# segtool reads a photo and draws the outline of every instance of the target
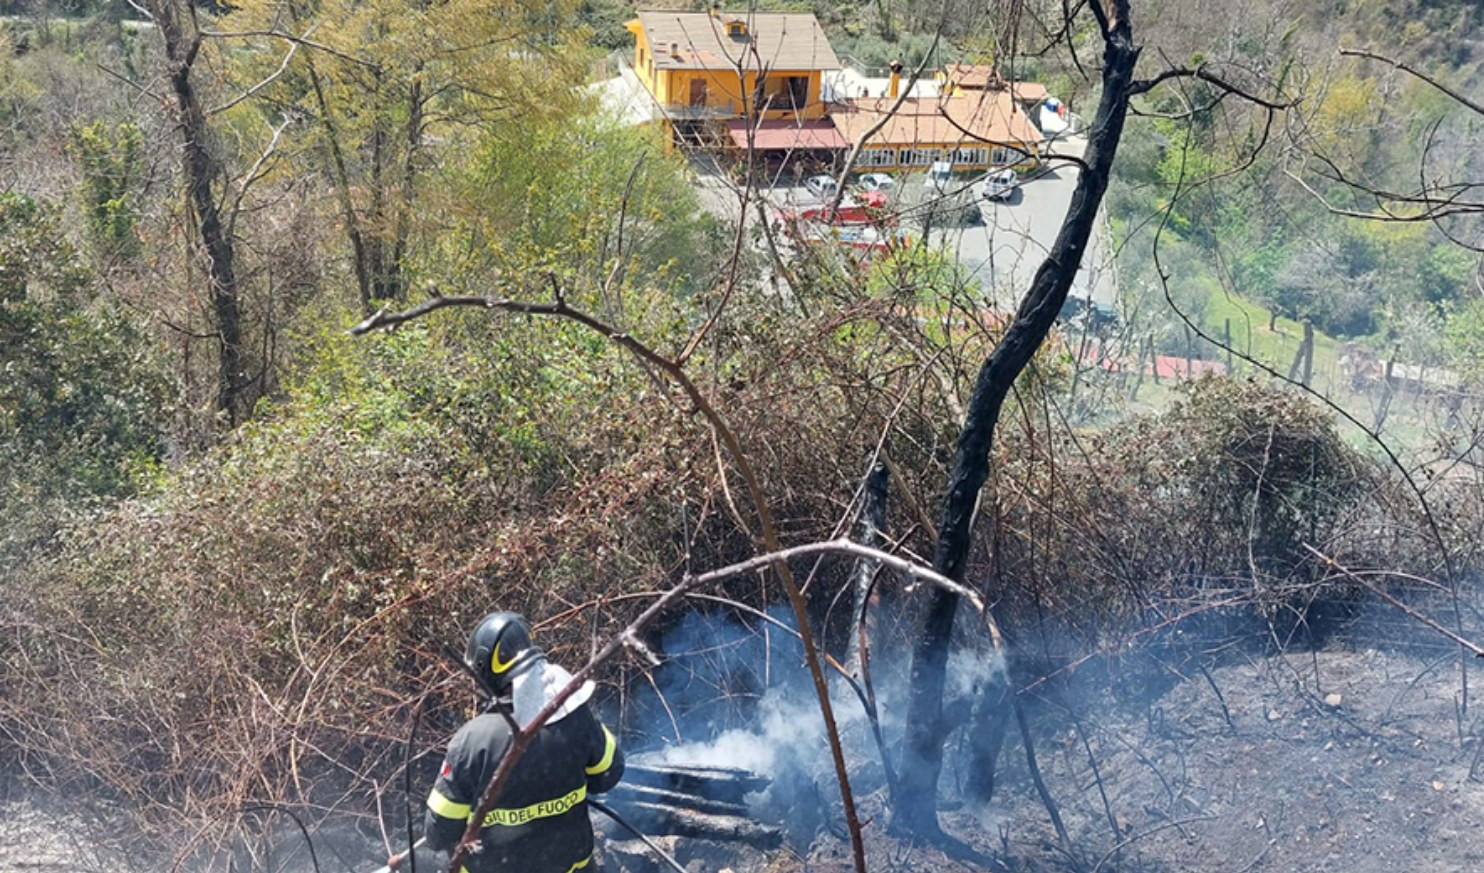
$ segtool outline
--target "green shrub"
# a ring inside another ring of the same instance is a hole
[[[55,528],[64,505],[130,494],[142,478],[147,478],[163,454],[162,425],[169,384],[147,341],[110,295],[89,299],[91,278],[58,230],[52,207],[14,194],[0,195],[0,374],[0,536],[0,559],[10,560],[22,546],[47,536]]]

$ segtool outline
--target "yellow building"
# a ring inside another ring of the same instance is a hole
[[[773,13],[681,12],[669,10],[644,10],[626,26],[635,36],[634,71],[663,112],[670,141],[700,136],[703,132],[725,129],[736,145],[756,144],[764,132],[773,147],[838,148],[844,143],[825,118],[827,109],[821,93],[823,71],[839,69],[839,62],[815,16],[808,13]]]

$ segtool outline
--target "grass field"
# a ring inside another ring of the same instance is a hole
[[[1261,305],[1218,292],[1209,299],[1205,315],[1205,327],[1212,336],[1223,339],[1230,330],[1230,343],[1237,352],[1247,354],[1286,375],[1302,342],[1304,330],[1301,323],[1279,316],[1273,329],[1269,329],[1270,311]],[[1343,390],[1344,380],[1340,365],[1340,342],[1316,330],[1313,357],[1313,383],[1317,390],[1334,392]]]
[[[1269,330],[1270,311],[1259,304],[1219,293],[1212,295],[1207,304],[1204,327],[1213,337],[1224,337],[1229,323],[1232,347],[1239,352],[1246,353],[1282,374],[1288,373],[1303,337],[1303,325],[1299,322],[1279,316],[1273,329]],[[1344,342],[1316,331],[1311,388],[1369,427],[1373,423],[1380,400],[1378,396],[1354,390],[1341,365]],[[1419,448],[1427,445],[1434,435],[1428,423],[1436,412],[1425,398],[1403,389],[1391,398],[1382,435],[1397,449]],[[1345,439],[1360,451],[1373,452],[1375,447],[1370,437],[1351,423],[1342,420],[1337,423]],[[1237,359],[1235,372],[1252,369]]]

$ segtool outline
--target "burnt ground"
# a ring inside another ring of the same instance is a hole
[[[1097,694],[1073,682],[1043,693],[1029,708],[1040,772],[1064,822],[1069,841],[1060,841],[1030,776],[1023,744],[1013,728],[1002,759],[1002,784],[987,810],[944,804],[942,825],[975,854],[906,843],[888,834],[884,788],[858,797],[870,870],[897,873],[924,871],[1207,871],[1331,871],[1393,873],[1398,870],[1469,871],[1484,869],[1484,761],[1480,751],[1484,695],[1462,712],[1458,650],[1443,646],[1407,651],[1331,647],[1287,655],[1241,656],[1203,673],[1198,666],[1155,687]],[[777,822],[793,833],[786,848],[765,853],[666,839],[666,843],[690,869],[762,873],[845,873],[854,869],[843,827],[824,825],[804,840],[794,826],[817,817],[802,801]],[[656,872],[639,847],[629,845],[622,868],[631,873]],[[959,772],[950,750],[942,793],[952,797]],[[1484,689],[1484,661],[1469,660],[1471,687]],[[827,794],[828,771],[814,771],[821,795]],[[1061,700],[1081,699],[1076,717]],[[1083,686],[1107,685],[1090,677]]]
[[[1484,765],[1480,752],[1484,697],[1474,698],[1466,715],[1460,711],[1460,671],[1456,649],[1436,656],[1335,648],[1249,660],[1185,676],[1165,692],[1132,706],[1110,701],[1074,720],[1054,706],[1043,706],[1034,748],[1043,777],[1059,808],[1083,871],[1333,871],[1391,873],[1398,870],[1475,871],[1484,867]],[[1073,870],[1029,776],[1021,742],[1005,749],[1006,783],[987,811],[945,811],[944,829],[989,857],[987,861],[957,861],[937,850],[905,847],[885,835],[877,817],[867,827],[874,870]],[[843,841],[817,845],[799,870],[850,870]],[[1471,659],[1470,683],[1484,688],[1484,662]],[[866,816],[880,813],[868,800]]]
[[[1332,645],[1319,651],[1239,659],[1203,674],[1197,669],[1143,694],[1122,689],[1123,699],[1085,692],[1075,720],[1050,691],[1030,709],[1038,763],[1084,871],[1346,871],[1350,873],[1393,873],[1397,870],[1472,871],[1484,868],[1483,695],[1462,712],[1457,650],[1376,650]],[[1061,871],[1073,869],[1029,777],[1023,745],[1012,729],[996,799],[986,810],[944,809],[944,828],[980,854],[977,858],[953,857],[936,847],[911,845],[887,835],[883,789],[863,793],[860,800],[870,870],[903,873],[932,870]],[[86,821],[65,816],[50,798],[12,792],[0,795],[0,873],[125,869],[133,865],[103,858],[88,839]],[[736,873],[828,873],[853,869],[847,841],[824,825],[811,837],[797,832],[786,848],[764,852],[662,838],[693,871],[733,869]],[[1470,662],[1470,686],[1484,690],[1484,662]],[[649,865],[631,853],[623,868],[638,872]],[[800,811],[788,825],[812,818]],[[620,867],[614,852],[608,869]]]

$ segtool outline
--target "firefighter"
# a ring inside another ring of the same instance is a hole
[[[544,724],[519,760],[479,832],[480,849],[467,855],[467,873],[573,873],[592,869],[593,833],[585,800],[588,794],[606,792],[618,782],[625,766],[614,736],[594,715],[588,703],[594,684],[588,681],[561,706]],[[464,662],[492,697],[491,705],[459,730],[451,740],[439,775],[428,798],[424,832],[430,848],[447,851],[456,845],[512,739],[514,724],[524,728],[573,678],[565,669],[549,663],[532,641],[531,628],[522,616],[500,611],[484,617],[469,636]]]

